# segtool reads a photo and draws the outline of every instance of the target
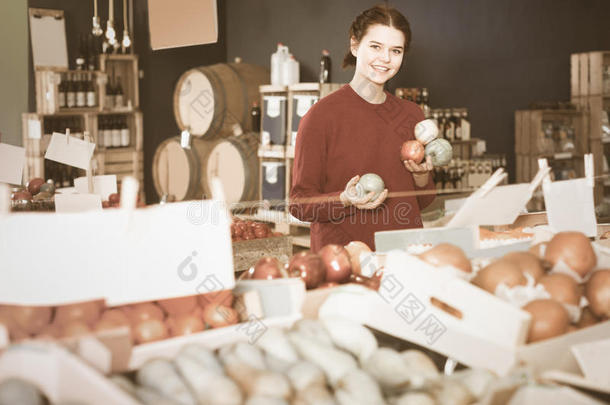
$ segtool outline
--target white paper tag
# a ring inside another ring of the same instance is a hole
[[[183,130],[181,133],[181,147],[185,149],[190,149],[190,134],[187,130]]]
[[[56,212],[61,213],[71,213],[102,210],[102,201],[100,195],[94,194],[55,194],[55,204]]]
[[[98,195],[104,200],[108,200],[108,197],[110,194],[117,193],[117,180],[116,175],[103,175],[99,176],[93,176],[93,193]],[[87,194],[89,193],[87,177],[80,177],[73,180],[77,193],[82,194]]]
[[[566,231],[579,231],[590,237],[595,237],[597,234],[597,224],[595,214],[593,198],[593,188],[588,185],[586,178],[568,180],[551,182],[549,186],[544,188],[544,197],[548,220],[549,225],[553,231],[557,232]]]
[[[45,159],[53,160],[65,164],[87,170],[89,169],[90,162],[95,148],[95,143],[89,142],[63,134],[57,133],[53,133],[51,140],[45,155]]]
[[[23,170],[25,163],[25,148],[7,144],[0,143],[0,182],[18,185],[22,183]]]
[[[28,119],[28,138],[31,139],[41,139],[42,132],[41,129],[41,124],[39,120],[32,119]]]

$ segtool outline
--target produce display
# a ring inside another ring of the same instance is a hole
[[[528,342],[535,342],[553,337],[610,319],[610,269],[596,269],[596,255],[588,238],[580,232],[559,232],[549,242],[527,252],[510,252],[479,269],[474,269],[460,248],[446,243],[439,244],[420,254],[420,259],[436,267],[451,266],[459,270],[465,278],[478,287],[504,299],[528,312],[532,315]]]
[[[422,162],[424,158],[429,156],[434,167],[445,166],[450,162],[453,156],[453,151],[451,143],[445,139],[437,137],[439,132],[434,120],[427,119],[416,124],[414,131],[416,140],[412,140],[404,142],[400,151],[400,157],[402,161],[411,160],[418,164]]]
[[[52,179],[46,182],[41,178],[33,178],[27,183],[25,187],[17,187],[12,190],[11,199],[11,207],[13,211],[54,211],[55,208],[54,203],[55,185]]]
[[[269,237],[282,236],[283,234],[279,232],[273,232],[267,224],[259,222],[247,220],[243,220],[238,218],[233,218],[231,226],[231,237],[233,242],[237,242],[245,240],[260,239],[268,238]]]
[[[233,306],[235,301],[232,291],[226,290],[198,295],[106,308],[101,301],[94,301],[51,307],[41,307],[9,305],[0,305],[0,322],[7,328],[11,340],[16,342],[31,338],[38,339],[59,339],[79,337],[96,332],[124,327],[128,327],[133,344],[141,344],[202,331],[206,329],[222,327],[238,323],[241,316]]]
[[[302,279],[307,289],[311,289],[335,286],[344,283],[355,283],[364,285],[374,290],[379,288],[382,273],[381,268],[370,277],[361,274],[360,261],[359,256],[361,252],[371,252],[367,245],[359,241],[354,241],[345,246],[330,244],[325,246],[317,253],[306,251],[300,252],[292,256],[287,264],[283,265],[280,261],[272,257],[263,257],[250,269],[246,272],[245,277],[252,279],[273,279],[289,277],[297,277]]]
[[[134,373],[127,375],[116,375],[109,377],[120,387],[145,404],[276,405],[347,405],[468,404],[480,399],[485,390],[496,378],[491,373],[481,370],[461,370],[448,377],[441,374],[433,361],[423,352],[416,350],[398,351],[388,347],[381,347],[372,332],[360,324],[337,318],[323,318],[319,320],[300,320],[289,330],[271,328],[253,345],[245,342],[226,345],[215,351],[193,344],[184,346],[174,359],[157,358],[149,361]]]

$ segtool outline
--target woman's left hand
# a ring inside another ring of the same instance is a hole
[[[420,164],[415,163],[413,160],[407,160],[403,161],[406,169],[412,173],[416,184],[419,187],[423,187],[427,185],[429,177],[429,173],[433,170],[432,160],[430,156],[426,156],[425,161]]]

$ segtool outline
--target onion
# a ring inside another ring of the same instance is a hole
[[[587,306],[582,310],[580,319],[576,325],[578,329],[594,325],[600,321],[592,312],[589,306]]]
[[[325,278],[327,282],[332,282],[343,283],[349,280],[349,277],[351,273],[351,264],[349,254],[345,248],[339,245],[330,244],[325,246],[318,252],[326,269],[326,276]]]
[[[197,299],[200,306],[204,308],[207,305],[211,303],[217,303],[229,307],[233,306],[234,298],[232,290],[223,290],[221,291],[216,291],[203,294],[198,296]]]
[[[147,302],[148,303],[143,303],[131,305],[124,308],[126,314],[132,325],[134,325],[142,321],[154,319],[161,321],[164,319],[164,314],[160,307],[153,303]]]
[[[374,192],[373,200],[377,198],[381,192],[385,189],[385,185],[383,180],[379,175],[372,173],[368,173],[361,176],[356,186],[356,189],[359,195],[364,196],[371,192]]]
[[[527,281],[520,269],[514,262],[506,260],[500,259],[480,270],[472,280],[472,283],[485,290],[493,294],[494,294],[498,285],[503,283],[509,288],[518,285],[526,285]]]
[[[349,255],[350,260],[352,267],[352,272],[355,274],[362,274],[361,267],[360,258],[360,254],[364,252],[371,252],[371,248],[363,242],[359,241],[350,241],[345,247]]]
[[[585,277],[588,272],[594,268],[597,262],[595,253],[588,238],[583,233],[569,231],[557,233],[548,244],[545,253],[545,260],[549,261],[552,265],[556,265],[560,261],[564,262],[569,268],[578,274],[581,278]]]
[[[567,311],[561,303],[551,299],[538,299],[527,304],[522,309],[530,313],[532,317],[528,335],[528,342],[534,342],[558,336],[567,332],[569,321],[569,316]]]
[[[194,310],[197,305],[197,296],[186,296],[188,297],[183,297],[168,299],[161,300],[157,301],[160,307],[165,310],[168,315],[181,315],[186,314]]]
[[[326,274],[326,270],[320,256],[319,255],[309,251],[303,251],[292,256],[288,265],[288,276],[301,278],[305,284],[307,289],[312,289],[317,287],[324,281]]]
[[[424,145],[425,145],[432,141],[438,137],[439,131],[437,126],[434,120],[430,119],[426,119],[417,123],[414,129],[414,134],[416,139]]]
[[[258,260],[250,274],[251,278],[256,279],[273,279],[282,277],[281,265],[278,259],[274,257],[264,257]]]
[[[165,323],[157,319],[146,319],[148,320],[143,320],[134,325],[132,329],[132,335],[135,343],[138,344],[150,342],[164,339],[168,337],[168,332]]]
[[[88,325],[93,326],[99,318],[101,310],[101,306],[99,301],[90,301],[88,302],[65,305],[57,307],[54,321],[61,325],[65,325],[74,321],[82,321]]]
[[[467,258],[462,249],[452,244],[446,243],[440,243],[419,255],[419,258],[428,263],[436,267],[451,266],[456,268],[464,272],[469,273],[472,271],[470,260]]]
[[[28,333],[19,327],[12,317],[9,307],[0,307],[0,324],[4,325],[8,332],[11,340],[16,341],[30,337]]]
[[[130,322],[129,319],[123,310],[114,308],[116,309],[110,309],[103,312],[100,318],[100,322],[103,321],[116,324],[118,327],[123,326],[129,326]]]
[[[203,319],[205,323],[212,328],[217,328],[237,324],[239,320],[238,312],[232,308],[224,306],[219,304],[214,303],[206,306],[203,311]]]
[[[423,158],[424,158],[425,152],[423,144],[416,140],[411,140],[403,143],[400,152],[400,157],[402,161],[411,160],[418,164],[422,162]]]
[[[205,330],[205,326],[201,318],[196,316],[192,314],[184,314],[182,315],[172,316],[167,319],[166,323],[169,329],[171,336],[179,336],[191,334]]]
[[[542,285],[554,300],[565,304],[578,306],[580,303],[581,294],[579,290],[578,285],[574,279],[566,274],[558,273],[554,273],[542,277],[538,282],[538,284]]]
[[[83,321],[77,320],[75,321],[71,321],[63,325],[61,329],[62,333],[60,334],[64,337],[78,337],[87,335],[91,333],[91,329],[88,324]]]
[[[519,251],[514,252],[510,252],[503,256],[503,259],[506,260],[512,261],[519,266],[519,267],[524,274],[529,274],[537,282],[545,273],[542,263],[539,258],[535,254],[531,252]]]
[[[5,306],[5,310],[14,322],[14,326],[12,332],[13,334],[20,335],[19,331],[23,331],[27,334],[37,334],[46,326],[50,323],[52,315],[52,308],[48,307],[22,306]]]
[[[605,319],[610,318],[610,270],[603,270],[595,271],[587,282],[585,288],[585,292],[591,311],[598,317]]]
[[[452,147],[450,143],[446,140],[441,138],[437,138],[432,141],[425,146],[425,155],[431,157],[433,166],[445,166],[451,161],[452,157]]]

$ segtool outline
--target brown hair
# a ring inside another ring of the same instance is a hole
[[[378,24],[393,27],[401,31],[405,37],[404,51],[407,52],[411,39],[411,32],[409,23],[404,15],[394,8],[384,4],[375,6],[362,12],[351,24],[349,32],[349,39],[354,38],[359,43],[372,25]],[[343,68],[356,65],[356,58],[351,52],[351,44],[344,58],[342,65]]]

